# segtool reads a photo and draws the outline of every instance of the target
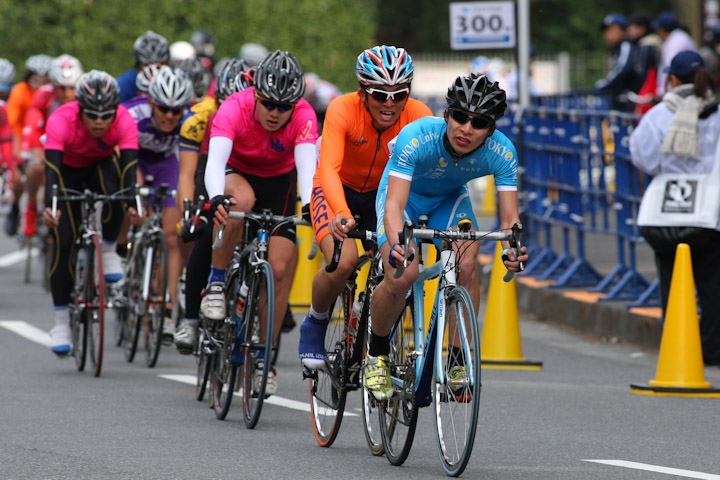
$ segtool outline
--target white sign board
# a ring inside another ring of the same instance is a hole
[[[470,2],[450,3],[450,47],[454,50],[514,48],[516,44],[515,23],[515,14],[514,1],[484,1],[482,2]]]

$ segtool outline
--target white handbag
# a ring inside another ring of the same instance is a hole
[[[711,172],[694,174],[688,173],[665,173],[659,174],[654,177],[644,193],[639,209],[637,221],[638,226],[675,226],[696,227],[714,229],[718,226],[718,220],[720,216],[720,149],[716,148],[714,164]]]

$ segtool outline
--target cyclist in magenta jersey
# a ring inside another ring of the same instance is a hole
[[[79,190],[86,188],[99,193],[110,194],[135,184],[135,168],[138,150],[138,131],[135,122],[125,108],[119,105],[119,88],[115,79],[107,73],[93,70],[81,76],[76,89],[76,101],[61,106],[50,115],[46,129],[47,135],[45,147],[46,182],[44,223],[53,230],[55,248],[51,259],[50,282],[53,300],[55,325],[50,332],[51,351],[59,355],[68,355],[73,348],[68,305],[73,284],[71,260],[75,246],[75,226],[80,220],[80,204],[58,203],[57,217],[53,218],[50,206],[52,185]],[[115,249],[124,214],[121,202],[109,202],[102,207],[102,254],[105,278],[111,283],[122,279],[122,265]]]
[[[221,203],[228,198],[236,209],[260,211],[267,207],[277,215],[290,215],[295,212],[296,196],[296,176],[303,205],[309,204],[316,161],[317,121],[314,109],[302,98],[305,88],[303,72],[297,59],[290,53],[277,50],[266,57],[257,68],[254,77],[254,86],[232,95],[224,101],[217,113],[212,126],[205,180],[207,191],[211,198],[215,224],[226,224],[225,238],[221,250],[212,253],[212,266],[207,288],[201,303],[201,311],[206,318],[219,321],[225,317],[225,301],[223,289],[226,268],[232,256],[235,246],[242,238],[242,222],[226,222],[227,214]],[[271,237],[269,243],[269,262],[272,267],[275,283],[275,341],[280,331],[297,262],[294,226],[285,224]],[[278,387],[274,374],[269,374],[265,394],[274,394]]]
[[[428,228],[445,229],[452,228],[462,219],[470,219],[474,230],[477,226],[466,184],[470,179],[493,174],[497,188],[501,228],[506,229],[519,222],[517,188],[517,156],[514,146],[494,125],[504,115],[507,108],[505,92],[483,75],[472,74],[466,77],[458,77],[449,88],[446,98],[448,104],[443,118],[427,117],[416,121],[405,127],[390,145],[391,155],[380,182],[376,203],[378,241],[386,272],[393,272],[398,262],[403,262],[404,251],[398,240],[398,231],[402,229],[404,218],[417,222],[420,214],[428,214]],[[393,393],[390,377],[388,354],[390,350],[389,337],[392,326],[404,308],[406,295],[419,274],[417,261],[408,261],[408,266],[398,280],[388,273],[375,290],[371,300],[372,329],[369,349],[364,368],[365,387],[380,401],[387,400]],[[459,242],[458,247],[464,253],[459,257],[459,284],[467,289],[477,309],[479,302],[479,290],[476,268],[479,242]],[[519,261],[527,261],[524,247],[518,260],[510,249],[504,266],[513,271],[519,270]],[[464,376],[464,366],[459,366],[453,375]]]
[[[44,85],[34,92],[32,103],[25,116],[25,125],[23,129],[21,143],[21,155],[27,163],[25,169],[26,180],[25,186],[28,196],[26,207],[23,232],[26,237],[35,235],[37,224],[37,192],[44,182],[44,156],[43,145],[41,140],[45,133],[47,120],[50,114],[61,105],[75,100],[75,90],[77,82],[83,73],[83,67],[77,58],[64,54],[52,61],[49,71],[51,84]]]
[[[190,235],[189,228],[182,228],[183,241],[194,241],[186,266],[185,301],[185,314],[175,334],[175,344],[180,354],[191,354],[198,340],[198,332],[201,296],[209,275],[212,258],[212,227],[201,222],[195,230],[194,235]],[[181,130],[180,151],[180,159],[179,198],[193,198],[196,202],[201,194],[207,200],[207,193],[204,182],[210,135],[216,112],[208,109],[198,109],[205,101],[193,106],[184,122]],[[231,59],[221,71],[216,79],[215,99],[219,105],[229,96],[252,85],[253,79],[251,72],[243,69],[248,65],[241,59]]]
[[[11,172],[14,164],[12,146],[12,128],[7,113],[5,102],[13,85],[16,73],[14,65],[8,59],[0,58],[0,166],[5,169]],[[12,184],[11,176],[7,176],[8,185]],[[0,202],[6,199],[0,198]]]
[[[149,85],[148,98],[142,101],[143,97],[138,97],[125,104],[130,114],[137,122],[139,151],[138,156],[138,183],[154,186],[165,184],[172,190],[176,190],[178,186],[179,163],[178,156],[178,143],[180,136],[180,124],[188,105],[193,97],[193,88],[189,78],[180,70],[164,65],[157,71]],[[168,247],[168,289],[170,293],[163,328],[163,341],[169,344],[174,334],[174,327],[171,316],[172,305],[176,292],[176,287],[182,268],[182,259],[179,248],[176,225],[181,217],[174,197],[168,196],[163,201],[163,225]],[[130,212],[131,222],[138,223],[132,208]]]

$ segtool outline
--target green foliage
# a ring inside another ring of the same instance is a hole
[[[188,40],[195,30],[203,29],[212,33],[218,40],[216,57],[236,56],[244,42],[261,43],[271,50],[278,49],[288,50],[298,58],[305,71],[313,71],[347,91],[355,87],[354,60],[362,50],[375,43],[377,2],[349,2],[342,0],[244,0],[233,2],[210,0],[204,2],[180,0],[124,1],[100,0],[0,0],[0,28],[6,40],[0,46],[0,56],[12,60],[21,77],[25,59],[32,54],[45,53],[54,56],[67,52],[79,58],[86,69],[97,68],[118,75],[133,65],[132,46],[136,38],[147,30],[153,30],[165,36],[169,41]]]

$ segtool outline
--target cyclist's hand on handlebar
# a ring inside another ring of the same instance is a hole
[[[49,228],[56,228],[59,224],[59,220],[61,216],[62,212],[59,210],[56,211],[56,216],[54,219],[52,216],[52,208],[45,208],[43,212],[43,223]]]
[[[144,223],[146,218],[145,215],[139,216],[137,210],[133,207],[127,207],[127,213],[128,219],[131,224],[135,226],[140,226]]]
[[[231,205],[236,205],[237,203],[235,199],[230,195],[217,195],[211,199],[210,204],[210,215],[214,222],[217,227],[221,225],[225,225],[228,217],[228,213],[223,204],[226,200],[229,201]]]
[[[520,256],[516,259],[515,249],[510,248],[503,251],[502,259],[504,264],[509,271],[513,271],[515,272],[519,271],[520,266],[520,262],[527,262],[528,258],[527,251],[527,247],[522,247]]]
[[[301,216],[303,220],[311,224],[312,224],[311,214],[310,209],[310,203],[309,203],[302,205],[301,212]]]
[[[403,264],[405,251],[402,245],[396,242],[391,248],[388,258],[388,264],[393,268],[397,268]],[[409,254],[407,259],[408,261],[408,266],[414,260],[415,249],[411,245]]]
[[[355,227],[356,223],[353,217],[340,214],[337,214],[329,223],[329,229],[330,233],[334,239],[341,241],[347,238],[347,232],[351,231]]]

